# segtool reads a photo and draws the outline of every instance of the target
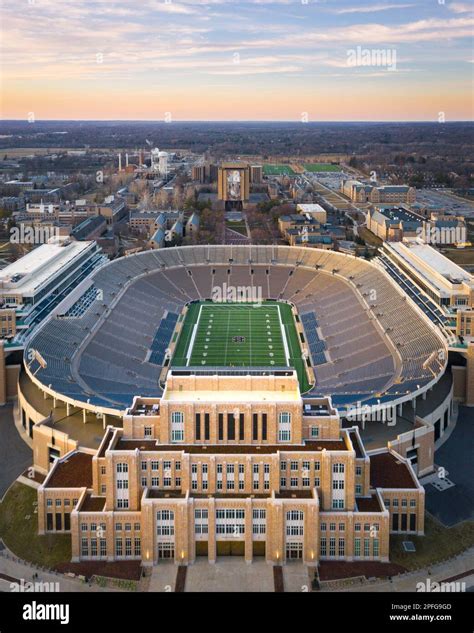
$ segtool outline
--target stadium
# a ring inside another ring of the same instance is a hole
[[[19,382],[19,422],[32,438],[38,498],[38,533],[70,533],[73,564],[128,561],[145,568],[168,558],[183,566],[204,555],[214,564],[220,556],[265,557],[268,564],[277,565],[296,559],[313,568],[328,560],[389,562],[390,533],[424,534],[424,490],[416,477],[433,469],[434,442],[452,418],[452,383],[442,390],[448,349],[442,333],[381,265],[331,251],[279,246],[188,246],[143,252],[109,262],[96,269],[62,301],[29,341]],[[437,418],[422,419],[424,394],[437,385],[428,401]],[[376,416],[389,409],[396,414],[396,431]],[[366,434],[362,423],[368,410],[373,425]],[[327,525],[338,534],[326,535]]]
[[[159,397],[163,392],[168,372],[183,368],[190,372],[223,372],[234,367],[273,371],[292,367],[297,371],[301,392],[305,398],[331,396],[333,404],[343,411],[360,403],[373,407],[391,402],[400,403],[415,397],[435,384],[446,368],[447,346],[440,332],[379,266],[341,253],[279,246],[195,246],[140,253],[113,261],[96,270],[62,303],[31,340],[25,352],[25,367],[32,381],[46,393],[72,405],[115,414],[131,406],[134,396]],[[235,292],[229,301],[221,289]],[[219,301],[211,300],[219,290]]]

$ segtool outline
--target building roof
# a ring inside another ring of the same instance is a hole
[[[437,289],[441,295],[446,297],[452,295],[454,283],[462,282],[474,289],[474,276],[447,258],[434,248],[420,240],[407,240],[403,242],[393,242],[386,245],[388,249],[395,252],[398,257],[404,262],[406,266],[415,271],[426,281]]]
[[[299,392],[296,388],[292,389],[288,389],[283,392],[279,391],[267,390],[239,391],[224,389],[218,391],[210,390],[186,390],[180,391],[167,388],[164,393],[162,400],[166,401],[189,402],[212,402],[233,403],[242,402],[246,403],[255,402],[276,402],[280,403],[287,402],[297,402],[301,399]]]
[[[231,161],[227,162],[223,161],[225,162],[221,162],[220,167],[224,169],[244,169],[248,167],[248,163],[240,161]]]
[[[280,218],[283,222],[290,222],[294,224],[302,225],[315,226],[320,226],[320,222],[315,217],[308,218],[303,215],[299,214],[292,214],[288,215],[285,215]]]
[[[405,225],[411,225],[417,226],[422,224],[424,220],[423,218],[402,207],[395,207],[377,206],[373,212],[373,216],[377,218],[380,222],[383,217],[391,225],[398,224],[401,222]]]
[[[89,494],[87,494],[82,503],[80,510],[82,512],[100,512],[104,510],[105,504],[105,497],[94,497]]]
[[[407,192],[410,188],[409,186],[405,185],[388,185],[384,186],[380,186],[376,188],[383,193],[396,193]]]
[[[306,236],[300,235],[296,240],[297,243],[324,244],[331,244],[333,239],[329,236],[315,235],[309,233]]]
[[[362,446],[359,440],[359,439],[358,435],[356,431],[352,430],[353,431],[349,431],[350,438],[352,442],[354,450],[355,450],[356,456],[357,459],[366,457]]]
[[[59,460],[55,464],[45,485],[46,488],[90,488],[92,485],[92,455],[84,452],[75,452]]]
[[[187,222],[188,225],[192,225],[199,226],[200,220],[199,215],[196,213],[192,213]]]
[[[162,215],[160,212],[156,211],[154,212],[132,212],[130,215],[130,219],[150,219],[154,220],[158,218]]]
[[[356,498],[357,508],[359,512],[380,512],[384,509],[381,508],[379,500],[376,494],[373,494],[369,497],[362,497],[364,498],[358,497]]]
[[[99,215],[95,216],[91,216],[86,219],[74,228],[71,234],[77,239],[80,239],[81,237],[86,236],[92,231],[100,227],[106,225],[106,221],[104,217]]]
[[[275,493],[275,498],[289,499],[293,498],[298,499],[312,499],[313,495],[312,490],[283,490]]]
[[[90,241],[74,241],[62,238],[50,243],[41,245],[0,271],[0,282],[5,292],[26,295],[34,295],[44,283],[51,281],[56,274],[63,272],[65,267],[69,265],[71,261],[89,249],[94,242]]]
[[[164,240],[165,236],[165,232],[162,228],[158,228],[155,232],[150,239],[150,241],[154,241],[155,242],[160,243]]]
[[[303,213],[313,213],[315,212],[326,213],[325,209],[320,205],[318,204],[298,204],[297,207],[298,210]]]
[[[320,452],[324,449],[330,451],[347,451],[348,449],[344,440],[326,440],[308,441],[301,445],[297,444],[293,445],[286,444],[268,445],[270,444],[252,445],[235,444],[221,445],[197,445],[173,444],[169,445],[159,444],[153,440],[129,440],[121,438],[117,443],[113,450],[122,451],[139,449],[145,451],[174,452],[182,451],[186,453],[203,455],[224,454],[269,454],[279,452]]]
[[[373,488],[402,489],[413,489],[417,487],[407,465],[404,461],[400,461],[393,453],[387,451],[370,456],[370,483]]]
[[[179,234],[183,233],[183,224],[180,220],[176,220],[172,227],[172,231]]]

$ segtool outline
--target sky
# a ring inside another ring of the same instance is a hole
[[[0,0],[0,116],[4,119],[167,120],[404,121],[472,120],[474,111],[473,90],[474,53],[473,46],[474,1],[427,0]]]

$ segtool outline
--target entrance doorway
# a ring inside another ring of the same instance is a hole
[[[298,542],[288,542],[286,545],[286,556],[287,560],[301,560],[303,557],[303,544]]]
[[[216,552],[218,556],[245,556],[245,541],[233,541],[229,540],[227,541],[216,541]]]
[[[174,559],[175,553],[174,547],[174,543],[158,543],[157,546],[158,556],[158,560],[167,560]]]

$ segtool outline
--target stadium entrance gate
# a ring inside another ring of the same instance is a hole
[[[226,540],[224,541],[216,541],[216,552],[218,556],[245,556],[245,541],[240,541]]]

